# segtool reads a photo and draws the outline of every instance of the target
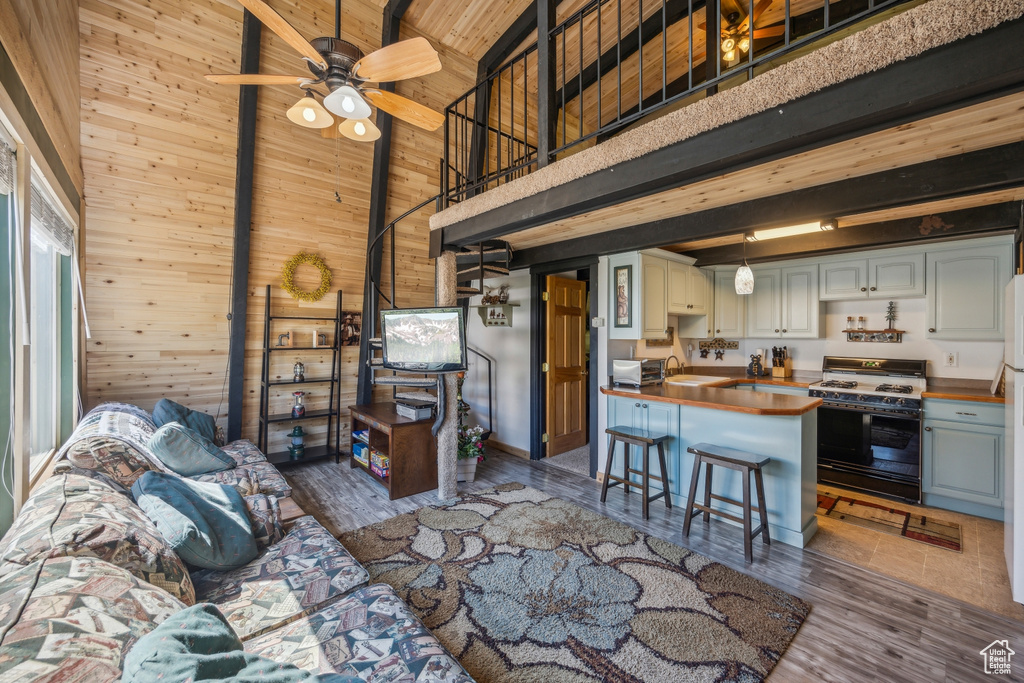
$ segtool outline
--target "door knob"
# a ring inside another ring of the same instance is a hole
[[[928,331],[929,333],[933,333],[937,330],[934,328],[929,328]]]
[[[865,287],[861,287],[860,290],[860,291],[864,292],[867,291]]]

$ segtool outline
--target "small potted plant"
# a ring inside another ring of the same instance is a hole
[[[471,407],[462,399],[462,388],[464,380],[464,376],[460,374],[458,384],[457,406],[459,423],[458,430],[458,448],[457,459],[458,481],[474,482],[477,464],[486,459],[484,441],[483,441],[485,429],[480,425],[469,426],[464,423]]]

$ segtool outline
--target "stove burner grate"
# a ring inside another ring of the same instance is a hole
[[[896,385],[885,383],[875,386],[875,391],[890,393],[904,394],[908,394],[912,393],[914,389],[911,385]]]
[[[855,389],[859,384],[855,381],[830,380],[822,381],[818,386],[822,388]]]

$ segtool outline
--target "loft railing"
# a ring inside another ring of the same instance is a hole
[[[742,83],[782,62],[784,58],[839,31],[910,0],[593,0],[547,32],[545,50],[534,43],[446,107],[445,148],[441,193],[444,207],[523,175],[591,144],[596,144],[662,108]],[[537,120],[540,111],[552,112],[547,121]],[[538,0],[538,11],[554,0]],[[707,59],[709,44],[716,58]]]

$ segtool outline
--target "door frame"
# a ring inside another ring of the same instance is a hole
[[[588,319],[599,316],[597,291],[599,272],[597,256],[535,265],[530,268],[531,282],[530,383],[531,408],[530,413],[530,460],[540,460],[544,458],[545,447],[541,440],[546,416],[546,393],[540,370],[545,357],[546,321],[546,304],[541,297],[545,287],[546,276],[576,270],[578,280],[587,281],[589,302]],[[595,477],[597,469],[598,417],[598,330],[591,325],[589,331],[591,352],[588,367],[587,409],[588,419],[589,470],[591,478]]]

